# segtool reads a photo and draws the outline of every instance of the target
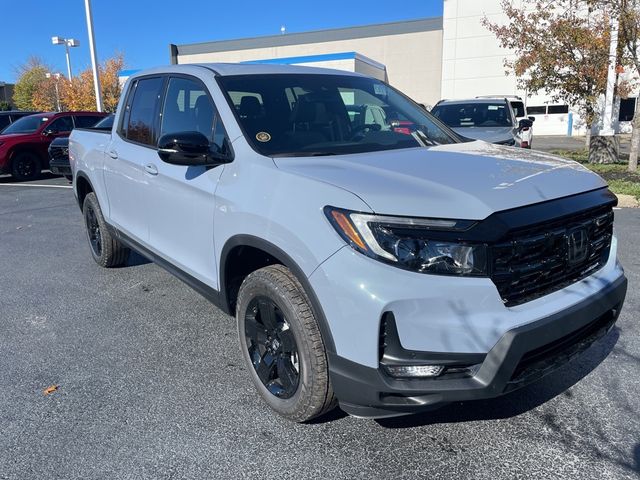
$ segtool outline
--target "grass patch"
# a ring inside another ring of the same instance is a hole
[[[556,150],[551,152],[556,155],[579,162],[584,166],[603,177],[607,182],[611,190],[617,194],[625,194],[635,196],[640,202],[640,170],[636,172],[629,172],[627,169],[628,163],[598,164],[594,164],[588,163],[588,153],[586,150],[580,151]]]

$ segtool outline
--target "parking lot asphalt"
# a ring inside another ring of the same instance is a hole
[[[59,187],[13,186],[7,177],[0,177],[0,478],[22,479],[41,478],[87,479],[94,478],[321,478],[325,479],[444,478],[466,479],[535,478],[623,479],[640,478],[640,209],[616,210],[619,255],[630,281],[627,301],[616,328],[575,361],[533,385],[499,399],[451,405],[431,413],[379,421],[358,419],[336,412],[310,425],[291,424],[271,413],[257,395],[242,364],[233,320],[161,268],[133,254],[127,267],[109,270],[101,269],[91,259],[79,210],[65,179],[50,178],[30,183]],[[43,390],[56,384],[59,388],[46,396]]]

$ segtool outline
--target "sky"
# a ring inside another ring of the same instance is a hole
[[[239,0],[224,2],[217,0],[92,0],[97,55],[100,62],[118,52],[124,53],[126,69],[140,69],[169,63],[169,43],[180,44],[279,34],[281,26],[285,25],[287,33],[398,21],[442,15],[442,0],[407,0],[397,3],[381,0],[327,0],[308,2],[285,0]],[[73,75],[91,66],[84,6],[84,0],[0,0],[0,9],[3,13],[2,31],[3,47],[0,51],[0,81],[13,83],[17,78],[18,68],[31,56],[38,56],[55,71],[66,73],[65,46],[51,44],[51,36],[79,39],[80,47],[70,49]]]

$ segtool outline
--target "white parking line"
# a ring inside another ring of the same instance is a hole
[[[69,189],[73,187],[70,185],[50,185],[36,184],[14,183],[0,183],[0,186],[4,186],[25,187],[31,187],[52,188],[62,188]]]

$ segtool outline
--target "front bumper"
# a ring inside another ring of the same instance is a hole
[[[451,402],[495,397],[525,386],[554,370],[582,352],[612,328],[618,316],[626,295],[627,281],[623,274],[617,280],[603,288],[595,294],[564,310],[531,323],[508,330],[479,363],[469,369],[469,376],[449,378],[445,376],[429,379],[398,379],[390,377],[380,368],[368,367],[330,353],[331,380],[342,409],[355,416],[372,417],[387,417],[411,413]],[[449,354],[455,363],[466,355]]]
[[[52,174],[65,176],[66,175],[71,176],[72,174],[71,168],[68,159],[67,161],[55,159],[51,159],[49,164],[49,168]]]

